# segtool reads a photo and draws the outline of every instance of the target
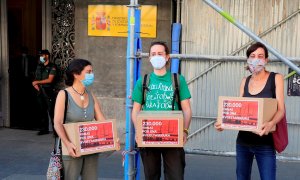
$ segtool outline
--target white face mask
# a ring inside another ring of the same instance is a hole
[[[264,60],[260,59],[248,59],[247,61],[249,69],[252,74],[256,74],[260,72],[264,69],[265,65],[266,64]]]
[[[45,63],[46,60],[45,59],[43,56],[40,56],[40,61],[41,63]]]
[[[150,61],[154,69],[158,70],[162,69],[165,65],[166,63],[166,59],[162,56],[156,55],[158,56],[155,56],[151,57]]]

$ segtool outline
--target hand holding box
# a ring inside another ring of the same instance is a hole
[[[140,111],[137,117],[136,134],[137,138],[138,147],[183,147],[183,116],[182,111]]]
[[[277,100],[272,98],[259,98],[237,97],[230,97],[220,96],[218,106],[218,124],[221,124],[221,128],[226,129],[238,130],[249,131],[257,131],[261,129],[263,122],[267,122],[271,120],[277,111]],[[276,131],[275,127],[271,131]]]
[[[70,141],[77,147],[76,154],[83,155],[92,154],[107,151],[118,150],[119,148],[118,140],[116,123],[115,120],[108,120],[104,121],[94,121],[84,122],[72,123],[64,124],[65,131]],[[69,155],[66,146],[62,142],[62,155]]]

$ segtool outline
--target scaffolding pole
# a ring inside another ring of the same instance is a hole
[[[135,168],[136,163],[135,159],[136,155],[135,150],[134,133],[134,129],[132,121],[131,122],[132,101],[131,97],[134,85],[134,83],[138,76],[140,68],[140,64],[135,63],[136,59],[135,54],[137,50],[138,43],[140,43],[139,37],[140,27],[140,10],[138,10],[139,5],[137,0],[130,0],[130,5],[128,5],[128,32],[127,45],[126,68],[126,129],[125,150],[122,152],[125,157],[124,168],[124,180],[136,180],[136,166]]]
[[[178,54],[180,53],[180,42],[181,32],[182,26],[180,22],[181,4],[181,0],[177,0],[176,13],[176,23],[173,23],[172,26],[172,40],[171,53]],[[179,71],[180,63],[178,58],[172,58],[171,63],[171,72],[174,73],[178,73]]]
[[[256,41],[259,42],[263,43],[272,54],[282,61],[299,74],[300,74],[300,68],[278,52],[272,47],[255,34],[250,30],[242,24],[236,20],[227,12],[226,12],[223,10],[210,0],[202,0],[206,3],[220,14],[226,19],[230,22],[236,26],[250,37]]]
[[[211,55],[207,55],[189,54],[170,54],[170,58],[175,58],[187,60],[204,60],[223,61],[233,61],[246,62],[247,58],[244,56],[227,56]],[[147,58],[149,57],[149,53],[140,52],[136,52],[136,57],[141,58]],[[294,62],[300,63],[300,57],[288,57],[288,59]],[[272,58],[268,58],[273,62],[282,62],[279,58],[275,57],[270,57]]]

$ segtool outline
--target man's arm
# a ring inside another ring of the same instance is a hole
[[[184,122],[184,129],[189,129],[190,124],[192,115],[192,112],[190,104],[190,99],[186,99],[181,101],[181,105],[183,114]],[[186,143],[187,139],[188,133],[184,132],[184,144]]]
[[[41,84],[49,84],[53,82],[55,75],[51,74],[49,74],[48,78],[43,80],[36,80],[32,82],[32,84],[33,86]]]
[[[137,115],[141,110],[141,104],[140,104],[136,102],[134,102],[133,105],[132,113],[132,117],[131,118],[134,125],[135,128],[136,126]]]

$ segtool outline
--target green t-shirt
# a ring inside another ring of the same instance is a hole
[[[148,86],[149,90],[148,92],[146,89],[145,103],[143,106],[143,110],[161,111],[172,110],[172,106],[173,96],[174,92],[172,82],[172,74],[169,72],[162,76],[156,76],[153,72],[150,74]],[[143,77],[140,77],[136,83],[132,96],[133,101],[142,104],[143,96]],[[180,95],[180,101],[191,98],[191,95],[184,77],[181,75],[179,75],[180,85],[179,89]],[[178,110],[178,104],[175,100],[175,110]]]

